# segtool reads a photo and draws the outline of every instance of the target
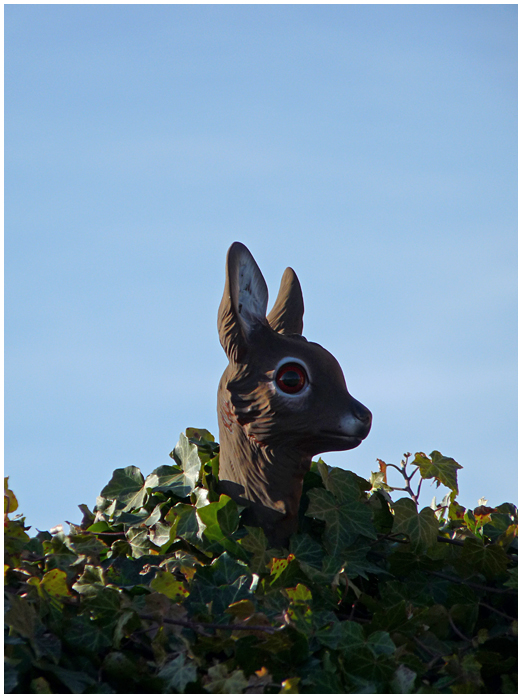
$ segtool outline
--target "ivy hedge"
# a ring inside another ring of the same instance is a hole
[[[458,505],[457,462],[438,453],[405,455],[400,467],[382,462],[369,481],[318,460],[305,477],[298,532],[292,536],[288,548],[270,549],[262,529],[242,525],[241,508],[218,490],[219,446],[206,430],[187,429],[171,455],[175,464],[161,466],[145,479],[136,466],[115,470],[92,510],[81,504],[83,520],[67,534],[60,530],[28,536],[24,516],[12,516],[19,506],[6,481],[5,510],[5,628],[5,692],[23,693],[516,693],[517,509],[510,503],[490,509],[483,500],[473,512]],[[421,484],[429,478],[448,490],[441,502],[425,508],[418,507]],[[386,485],[391,469],[399,471],[405,483],[401,489]]]

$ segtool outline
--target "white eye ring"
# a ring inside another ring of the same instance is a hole
[[[279,393],[287,397],[301,396],[306,391],[310,384],[309,373],[306,366],[302,361],[292,357],[286,357],[279,362],[274,372],[274,386]],[[287,381],[283,378],[287,375]]]

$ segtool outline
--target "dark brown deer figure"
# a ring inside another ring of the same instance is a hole
[[[263,527],[271,545],[285,545],[297,526],[297,517],[304,475],[309,470],[313,456],[323,452],[356,448],[369,433],[372,417],[370,411],[348,393],[341,367],[333,356],[318,344],[309,342],[302,336],[303,298],[298,278],[290,267],[285,270],[276,302],[270,314],[266,317],[268,296],[266,283],[252,255],[242,243],[234,242],[227,253],[225,289],[218,315],[218,326],[220,341],[229,359],[229,364],[220,381],[218,393],[218,415],[220,438],[220,489],[237,502],[249,506],[244,515],[244,523]]]

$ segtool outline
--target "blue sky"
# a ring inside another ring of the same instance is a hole
[[[374,412],[371,436],[356,450],[323,456],[327,462],[368,476],[379,458],[398,464],[404,452],[437,450],[461,463],[459,502],[472,508],[482,496],[492,505],[516,499],[517,447],[516,300],[517,278],[517,5],[9,5],[5,6],[5,469],[28,523],[42,529],[82,518],[77,504],[92,505],[114,469],[134,464],[146,475],[164,462],[186,426],[206,427],[217,435],[216,389],[227,361],[217,338],[216,315],[223,290],[225,253],[235,239],[249,246],[267,280],[272,305],[284,267],[292,265],[301,280],[305,301],[305,337],[329,348],[343,367],[350,392]],[[421,498],[426,505],[437,491],[426,484]]]

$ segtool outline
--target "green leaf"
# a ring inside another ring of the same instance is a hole
[[[348,676],[352,676],[362,678],[367,682],[378,684],[386,682],[393,678],[394,666],[392,660],[383,657],[377,658],[371,650],[371,649],[365,646],[359,647],[352,647],[348,649],[343,648],[342,655],[343,666]]]
[[[355,544],[344,551],[343,556],[344,562],[344,571],[348,578],[352,579],[360,576],[368,580],[370,574],[382,574],[385,572],[383,568],[372,562],[368,559],[367,555],[372,551],[371,547],[363,544]]]
[[[101,496],[109,500],[116,500],[125,505],[124,510],[128,511],[139,508],[143,505],[144,501],[147,496],[147,492],[144,486],[144,479],[139,469],[134,466],[127,466],[129,467],[117,469],[113,472],[113,476],[110,481],[101,492]]]
[[[5,694],[12,693],[17,686],[19,682],[19,675],[16,669],[7,658],[4,658],[4,690]]]
[[[263,530],[259,527],[254,527],[246,526],[247,536],[243,537],[239,542],[242,548],[249,553],[253,554],[249,562],[249,567],[251,571],[259,575],[263,574],[267,572],[267,566],[271,560],[271,555],[267,550],[268,542]]]
[[[186,685],[197,680],[197,667],[195,663],[187,658],[185,654],[181,653],[163,666],[158,675],[165,682],[166,688],[166,692],[173,691],[184,694]]]
[[[378,631],[371,633],[367,640],[367,645],[373,652],[376,656],[383,655],[391,655],[396,651],[396,647],[389,634],[383,631]]]
[[[323,561],[325,554],[323,547],[309,535],[305,533],[299,533],[292,536],[290,540],[290,552],[294,554],[298,560],[321,570]]]
[[[221,693],[241,694],[249,684],[242,671],[240,670],[229,671],[225,663],[211,666],[208,671],[208,679],[204,681],[203,685],[207,692],[212,694]]]
[[[399,694],[405,694],[412,693],[414,688],[417,673],[405,665],[401,664],[395,671],[391,684],[392,693]]]
[[[300,683],[300,677],[291,677],[282,681],[281,686],[282,687],[280,692],[281,694],[286,693],[300,693],[298,688]]]
[[[181,433],[179,440],[175,448],[170,455],[182,469],[184,477],[184,484],[188,486],[192,490],[196,485],[200,476],[201,462],[198,453],[198,448],[188,440],[185,434]]]
[[[507,569],[509,559],[503,549],[496,544],[490,544],[485,546],[476,538],[467,538],[462,548],[461,557],[459,564],[462,574],[469,575],[475,572],[483,574],[488,579],[493,579],[497,576],[504,573]]]
[[[320,467],[320,472],[326,489],[335,495],[336,499],[341,502],[358,500],[361,494],[357,476],[349,471],[334,467],[327,471]]]
[[[205,525],[205,536],[212,540],[220,541],[227,537],[231,536],[237,529],[239,522],[238,506],[231,498],[226,495],[222,494],[218,502],[214,502],[198,509],[198,515]]]
[[[207,429],[193,428],[186,428],[185,433],[189,441],[197,447],[199,455],[202,465],[212,459],[215,453],[219,448],[219,444],[215,440],[214,436]]]
[[[48,681],[43,677],[39,677],[31,680],[30,688],[32,693],[53,693],[50,686]]]
[[[4,514],[8,514],[14,512],[18,509],[18,502],[12,490],[9,489],[8,484],[9,477],[4,477]]]
[[[188,598],[189,606],[199,611],[204,609],[208,603],[212,602],[212,608],[215,614],[221,615],[228,606],[234,602],[252,597],[251,588],[253,580],[247,566],[236,561],[229,553],[225,552],[209,565],[199,567],[193,577],[191,593]]]
[[[202,537],[205,526],[199,518],[196,508],[192,505],[180,503],[173,507],[171,511],[177,516],[174,523],[176,536],[185,540],[196,546],[201,544]]]
[[[157,522],[151,530],[149,534],[149,540],[156,546],[163,547],[172,543],[176,537],[176,525],[167,524],[163,522]]]
[[[58,569],[54,569],[47,572],[43,577],[41,583],[41,587],[50,595],[57,598],[64,597],[70,597],[71,595],[67,585],[67,574],[63,571]]]
[[[165,595],[171,599],[179,601],[190,594],[183,583],[175,578],[171,573],[164,571],[158,571],[154,579],[150,584],[150,587],[157,592]]]
[[[394,513],[394,518],[393,533],[402,533],[409,537],[412,552],[421,552],[434,545],[437,541],[439,526],[433,510],[429,507],[424,508],[419,514],[417,511],[416,504],[409,498],[403,498],[393,503]]]
[[[82,574],[75,584],[72,586],[79,594],[86,595],[96,595],[105,585],[102,568],[90,565],[86,565]]]
[[[286,592],[293,605],[294,604],[305,604],[309,605],[312,600],[312,593],[306,586],[300,583],[294,588],[286,588]]]
[[[22,636],[32,640],[35,635],[35,631],[39,622],[36,608],[25,598],[21,598],[13,595],[7,592],[7,596],[9,603],[9,607],[5,614],[5,623]]]
[[[338,676],[335,672],[322,669],[315,669],[303,680],[303,684],[308,693],[313,694],[344,694],[344,688]]]
[[[189,429],[174,454],[179,465],[160,467],[144,481],[136,468],[116,470],[94,513],[84,506],[82,526],[71,525],[71,534],[41,532],[29,539],[23,517],[6,521],[6,688],[17,693],[264,693],[485,693],[512,692],[517,685],[517,567],[517,508],[509,503],[490,509],[482,499],[475,511],[459,507],[450,490],[440,503],[419,511],[409,497],[394,503],[387,493],[355,475],[318,461],[305,476],[297,530],[287,548],[270,549],[263,529],[243,525],[238,516],[242,508],[220,493],[218,445],[209,433]],[[422,473],[449,485],[458,468],[434,451],[421,465]],[[189,629],[173,621],[189,621]]]
[[[178,466],[163,465],[153,471],[147,478],[145,482],[145,487],[150,489],[154,493],[162,492],[166,494],[170,492],[182,498],[187,497],[191,492],[193,488],[192,481],[188,479],[185,473]]]
[[[450,489],[454,494],[458,494],[457,470],[463,468],[453,458],[443,456],[439,451],[432,451],[429,458],[422,452],[417,452],[412,463],[420,468],[420,476],[424,479],[434,478],[438,485],[442,484]]]
[[[116,624],[118,620],[118,616],[120,612],[122,600],[120,593],[115,588],[106,587],[93,596],[89,600],[89,608],[94,617],[100,620],[105,624],[110,625]]]
[[[327,628],[317,631],[316,638],[321,644],[335,650],[362,646],[365,644],[362,626],[352,621],[343,621],[341,622],[336,622]]]
[[[247,558],[242,547],[238,542],[231,538],[238,526],[239,522],[239,515],[238,506],[232,499],[227,496],[222,494],[217,502],[213,502],[205,506],[198,509],[198,517],[206,527],[203,534],[204,540],[210,542],[209,550],[215,553],[219,553],[224,549],[228,551],[238,558]]]
[[[123,639],[127,638],[135,631],[141,628],[141,621],[137,614],[132,609],[125,609],[118,615],[113,634],[113,641],[114,647],[119,648]]]
[[[84,693],[86,689],[93,687],[97,684],[97,680],[84,672],[65,669],[56,665],[46,664],[45,669],[53,674],[74,694],[80,694]]]
[[[332,493],[318,488],[314,488],[308,491],[309,506],[305,516],[317,518],[326,522],[326,526],[323,538],[328,549],[332,553],[338,553],[353,543],[359,534],[374,540],[377,535],[372,520],[372,514],[368,505],[355,500],[345,503],[340,503]]]
[[[518,568],[513,568],[508,571],[509,577],[507,581],[503,583],[504,587],[516,590],[518,589]]]
[[[62,633],[62,640],[72,649],[75,654],[79,651],[83,653],[96,654],[109,647],[112,641],[110,633],[105,629],[100,627],[93,621],[85,616],[78,616],[68,621],[66,628]]]

